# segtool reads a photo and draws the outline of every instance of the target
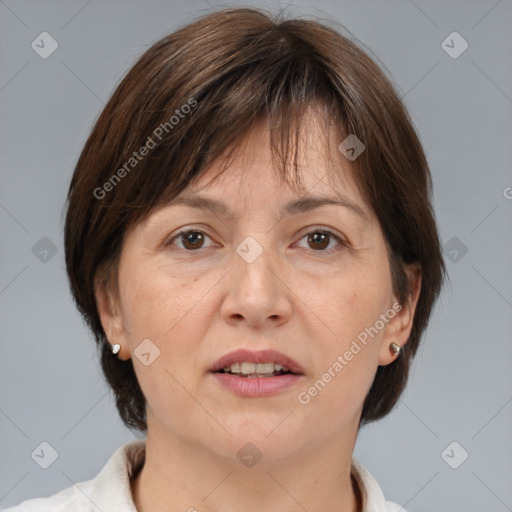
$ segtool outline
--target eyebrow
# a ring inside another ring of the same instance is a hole
[[[326,205],[334,205],[344,207],[364,220],[369,222],[369,216],[361,207],[342,194],[336,197],[318,196],[304,196],[296,200],[291,201],[279,208],[278,213],[279,218],[289,215],[296,215],[310,211]],[[230,210],[226,204],[219,200],[207,198],[193,193],[186,195],[177,197],[169,202],[169,206],[182,205],[198,209],[206,210],[217,215],[231,220],[236,217]]]

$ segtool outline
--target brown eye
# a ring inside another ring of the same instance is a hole
[[[330,234],[321,232],[314,232],[307,235],[308,237],[308,242],[312,248],[322,250],[326,248],[329,244],[330,238]]]
[[[193,250],[199,248],[203,245],[204,241],[204,234],[199,231],[189,231],[181,234],[181,239],[185,248],[189,250]]]
[[[305,234],[301,240],[306,239],[307,244],[309,249],[313,249],[314,252],[329,253],[348,247],[347,243],[341,238],[334,233],[328,230],[324,230],[316,229]],[[328,248],[331,242],[335,242],[334,247]]]
[[[198,230],[186,230],[178,233],[165,244],[168,245],[174,245],[175,243],[181,248],[187,251],[193,251],[202,248],[204,244],[206,239],[210,237],[203,232]]]

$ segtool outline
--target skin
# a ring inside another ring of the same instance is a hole
[[[221,168],[222,158],[217,159],[199,182],[184,192],[224,201],[238,217],[231,219],[183,205],[170,205],[159,209],[127,233],[120,258],[118,300],[99,285],[96,291],[101,320],[110,343],[121,343],[120,359],[133,358],[136,374],[147,401],[148,430],[145,467],[132,484],[133,500],[139,512],[212,511],[334,511],[357,512],[360,508],[350,478],[350,467],[363,403],[379,365],[392,364],[396,357],[388,349],[392,341],[403,347],[409,337],[421,282],[420,273],[410,273],[414,291],[410,300],[306,406],[298,402],[298,393],[308,390],[364,330],[395,304],[385,240],[376,216],[362,198],[351,175],[350,162],[339,153],[333,155],[339,170],[337,177],[329,181],[325,131],[317,116],[311,113],[304,125],[311,129],[303,141],[299,160],[303,186],[297,190],[278,182],[272,166],[267,121],[260,122],[248,133],[234,161],[214,183],[209,181]],[[300,384],[270,397],[244,398],[221,386],[207,370],[222,356],[238,347],[253,350],[272,348],[289,355],[303,366],[305,373]],[[307,195],[335,196],[342,193],[366,213],[366,219],[346,208],[332,204],[277,220],[277,209],[290,200]],[[256,239],[264,252],[249,264],[234,250],[248,235]],[[137,346],[149,337],[161,353],[148,367],[133,354]],[[252,442],[263,456],[251,469],[242,464],[235,454],[248,442]],[[174,236],[182,228],[198,230],[207,235],[202,242]],[[324,243],[307,236],[308,231],[332,230],[345,244],[332,237]],[[334,129],[327,131],[335,151],[340,140]]]

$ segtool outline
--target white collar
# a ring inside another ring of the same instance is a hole
[[[79,512],[94,510],[125,512],[137,512],[132,497],[130,480],[134,472],[144,463],[145,457],[146,439],[133,441],[119,447],[110,458],[98,474],[93,479],[78,483],[47,498],[38,498],[27,500],[18,506],[5,510],[5,512],[25,512],[29,511],[46,512],[52,512],[73,510]],[[367,469],[357,460],[353,457],[351,471],[354,476],[362,495],[363,505],[363,512],[407,512],[394,502],[386,501],[379,485]]]
[[[119,447],[94,480],[95,484],[92,488],[95,503],[103,510],[121,510],[125,512],[137,512],[132,499],[130,483],[130,479],[135,469],[144,462],[146,440],[136,440]],[[363,512],[389,512],[396,510],[406,511],[394,503],[386,501],[380,486],[373,476],[360,461],[353,457],[351,472],[354,476],[361,491],[363,502]],[[120,509],[120,505],[125,508]]]

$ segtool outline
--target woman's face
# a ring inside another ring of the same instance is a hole
[[[120,358],[132,358],[136,374],[147,401],[148,435],[169,436],[234,460],[244,444],[251,441],[264,456],[262,460],[287,459],[325,444],[354,442],[364,400],[378,366],[394,362],[388,346],[392,341],[402,346],[409,336],[414,309],[400,308],[394,298],[385,241],[377,219],[362,198],[350,174],[349,162],[340,154],[336,156],[342,167],[336,183],[329,183],[325,144],[319,124],[311,117],[309,135],[300,158],[303,186],[299,191],[278,183],[272,167],[267,123],[262,123],[250,133],[235,160],[215,182],[207,183],[223,163],[218,159],[197,184],[178,197],[195,198],[196,207],[182,203],[164,206],[126,235],[119,266],[119,303],[115,314],[101,307],[102,321],[110,342],[121,344]],[[276,366],[253,366],[257,363],[282,363],[280,356],[294,360],[296,375],[252,377],[240,376],[237,371],[270,373]],[[232,357],[240,363],[255,363],[231,367],[232,373],[212,371],[223,357],[239,349],[250,352]],[[332,199],[340,204],[320,203],[319,197]],[[263,350],[274,350],[280,354],[258,355]],[[223,207],[205,208],[207,200]],[[334,149],[342,141],[333,140]]]

